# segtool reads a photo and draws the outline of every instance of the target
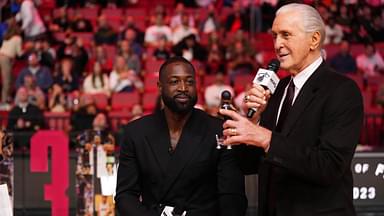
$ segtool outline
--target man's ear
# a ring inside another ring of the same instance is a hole
[[[319,31],[315,31],[317,32],[312,33],[310,44],[310,48],[311,50],[315,50],[319,48],[320,46],[321,40],[322,36],[321,38],[321,33]]]

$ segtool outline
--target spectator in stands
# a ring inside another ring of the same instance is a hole
[[[172,32],[170,27],[164,24],[164,16],[161,14],[156,14],[155,17],[155,24],[148,27],[145,32],[145,37],[144,41],[147,46],[149,46],[156,47],[158,42],[161,38],[162,37],[166,37],[168,41],[172,41]]]
[[[129,70],[125,59],[123,56],[117,56],[115,62],[114,70],[110,73],[109,80],[110,88],[111,92],[130,92],[134,91],[135,87],[136,81],[140,81],[136,74],[133,70]]]
[[[206,73],[209,74],[223,73],[227,72],[225,70],[224,57],[223,55],[224,51],[220,49],[220,47],[218,43],[212,43],[214,44],[210,44],[208,48],[208,57],[206,65]]]
[[[74,18],[70,24],[70,28],[75,32],[93,32],[93,28],[91,23],[89,19],[86,19],[80,11],[76,11]]]
[[[46,93],[51,86],[53,82],[53,81],[50,69],[44,66],[41,66],[39,62],[38,56],[36,52],[33,52],[29,55],[28,60],[28,66],[22,69],[16,80],[16,88],[20,88],[24,83],[24,77],[28,75],[32,75],[34,78],[38,87],[39,87]]]
[[[201,61],[202,62],[206,61],[207,57],[207,50],[201,45],[196,41],[196,37],[194,34],[190,34],[172,48],[173,52],[176,56],[181,56],[190,61],[195,60]]]
[[[57,74],[54,78],[54,82],[59,85],[63,88],[64,93],[70,93],[74,91],[79,89],[79,79],[73,71],[73,62],[71,59],[67,58],[61,61],[58,70]]]
[[[71,57],[72,55],[72,48],[76,41],[76,37],[74,36],[73,35],[71,31],[67,32],[63,40],[64,41],[60,41],[60,44],[57,49],[57,58],[59,61],[65,58]]]
[[[22,56],[22,43],[21,32],[19,28],[15,22],[10,20],[8,26],[8,28],[3,38],[3,42],[0,49],[0,66],[2,85],[1,101],[3,105],[10,102],[10,95],[12,79],[12,69],[14,60],[16,56]]]
[[[246,14],[249,18],[250,22],[250,31],[256,33],[261,32],[263,28],[262,11],[262,4],[266,1],[256,0],[251,1],[249,0],[243,0],[242,3],[242,7],[245,8],[246,12]]]
[[[39,109],[44,110],[45,108],[45,95],[44,93],[36,84],[35,78],[32,75],[28,74],[24,77],[24,83],[22,87],[20,88],[24,88],[23,87],[27,90],[28,98],[28,102],[38,107]]]
[[[127,65],[128,70],[133,70],[133,72],[137,75],[139,75],[141,72],[141,63],[140,59],[133,51],[130,45],[127,40],[122,40],[120,43],[118,54],[124,57],[125,60]]]
[[[245,52],[246,55],[253,56],[255,55],[255,51],[249,40],[245,35],[245,33],[243,30],[239,30],[235,33],[233,38],[227,38],[227,41],[229,41],[229,43],[227,46],[227,48],[226,59],[230,59],[234,58],[234,56],[238,55],[238,50],[239,48],[237,44],[238,42],[242,44],[242,48],[243,52]]]
[[[340,52],[335,55],[330,61],[330,64],[336,71],[344,74],[349,73],[354,73],[357,71],[356,62],[353,56],[351,55],[349,42],[345,40],[344,40],[340,43],[339,48],[340,46]]]
[[[17,90],[15,101],[16,102],[14,107],[10,110],[8,120],[8,124],[7,128],[11,131],[35,131],[41,129],[44,125],[44,121],[43,112],[36,106],[28,102],[28,94],[26,88],[22,87]]]
[[[34,4],[33,0],[16,0],[16,2],[21,3],[21,6],[20,11],[16,16],[16,20],[22,22],[22,28],[26,40],[34,40],[42,36],[43,36],[46,31],[46,29],[38,11]]]
[[[377,52],[374,44],[372,43],[366,43],[365,46],[365,51],[364,53],[357,56],[356,60],[357,64],[357,68],[362,72],[365,77],[376,76],[382,74],[384,70],[384,62],[382,56]]]
[[[251,74],[254,71],[259,67],[253,58],[246,52],[245,48],[242,43],[239,41],[235,43],[234,52],[232,53],[227,66],[228,68],[228,74],[230,78],[231,85],[233,85],[235,80],[236,76],[241,75]]]
[[[122,30],[120,30],[120,35],[119,39],[123,39],[125,36],[125,39],[129,40],[131,39],[127,38],[126,31],[127,30],[129,29],[134,30],[135,34],[134,37],[134,41],[141,45],[145,44],[144,43],[144,39],[145,33],[142,31],[143,27],[144,26],[138,26],[137,22],[136,21],[133,17],[128,15],[129,16],[125,16],[125,18],[123,22]]]
[[[92,60],[92,61],[100,63],[102,67],[102,70],[106,70],[108,71],[112,70],[112,60],[111,62],[106,48],[102,45],[96,45],[98,46],[94,46],[94,48],[92,52],[93,56],[91,56]]]
[[[181,24],[177,27],[174,30],[172,37],[172,41],[174,45],[180,42],[182,39],[191,34],[195,35],[196,38],[198,38],[198,32],[196,28],[192,27],[189,26],[189,17],[187,14],[183,14],[181,17]]]
[[[110,94],[109,82],[108,77],[107,75],[103,73],[101,64],[99,62],[95,62],[93,66],[93,70],[85,79],[83,83],[83,92],[86,93],[93,94],[102,93],[109,96]]]
[[[80,106],[78,110],[72,113],[71,117],[71,121],[72,131],[76,133],[82,132],[85,130],[94,128],[93,127],[93,121],[98,112],[98,110],[96,106],[92,97],[88,95],[84,95],[81,99],[80,102]]]
[[[68,15],[68,11],[66,7],[62,7],[58,9],[60,10],[55,10],[55,13],[53,13],[54,18],[53,19],[51,26],[49,26],[50,31],[55,32],[64,32],[70,27],[71,23],[71,22]]]
[[[63,112],[67,111],[67,98],[63,91],[62,87],[58,84],[56,83],[52,85],[51,95],[50,93],[49,98],[48,107],[50,112]]]
[[[110,26],[105,15],[100,15],[98,19],[98,27],[94,35],[94,38],[96,45],[104,44],[108,44],[111,45],[116,44],[117,40],[117,34],[114,29]]]
[[[176,7],[174,11],[174,15],[171,17],[170,24],[171,29],[175,30],[176,29],[182,25],[185,25],[189,27],[194,27],[195,25],[195,21],[193,17],[193,16],[188,15],[185,11],[184,6],[181,2],[177,3]],[[186,16],[185,21],[183,21],[183,16]]]
[[[158,60],[165,60],[169,58],[170,58],[171,54],[167,48],[166,45],[167,45],[167,41],[166,37],[162,37],[159,41],[157,46],[153,53],[153,56]]]
[[[143,53],[143,49],[139,42],[138,43],[137,37],[137,33],[134,28],[129,27],[129,28],[126,29],[124,33],[124,37],[121,39],[127,41],[127,42],[131,48],[134,53],[140,58],[141,58]]]
[[[64,42],[59,47],[57,51],[57,59],[60,61],[66,58],[69,58],[73,60],[73,70],[75,74],[79,77],[83,77],[85,70],[86,65],[88,62],[88,54],[86,50],[83,45],[83,39],[81,38],[74,37],[73,35],[69,34],[65,37]]]
[[[49,68],[52,70],[54,68],[56,55],[56,50],[51,47],[49,41],[45,38],[40,39],[35,41],[34,45],[34,49],[39,57],[40,61],[40,64]]]
[[[240,2],[236,1],[233,4],[233,12],[228,16],[226,20],[225,27],[226,30],[231,32],[235,32],[241,29],[246,31],[249,30],[248,18],[244,12],[241,7]]]
[[[339,44],[343,38],[343,34],[342,27],[336,23],[334,19],[332,18],[331,17],[328,21],[328,22],[325,27],[326,35],[324,42],[324,44]]]
[[[110,133],[111,133],[108,121],[108,117],[106,114],[102,112],[98,112],[94,119],[93,118],[92,127],[93,130],[98,132],[103,138],[107,138]],[[106,142],[101,142],[104,143]]]
[[[359,23],[355,21],[354,23],[353,21],[350,27],[351,28],[350,32],[346,33],[344,37],[345,39],[351,43],[360,43],[367,42],[368,38],[367,37],[366,31],[364,29]]]
[[[357,17],[356,17],[358,21],[362,28],[362,31],[365,33],[363,34],[368,34],[370,29],[371,24],[373,19],[372,16],[372,11],[370,6],[365,4],[361,6],[363,7],[359,7],[357,11]]]
[[[225,83],[225,78],[223,74],[221,73],[217,73],[215,78],[215,82],[212,84],[206,87],[204,94],[204,96],[206,107],[206,111],[210,114],[214,116],[217,116],[221,103],[221,95],[222,91],[227,90],[233,95],[234,95],[234,91],[232,87],[226,84]]]
[[[384,40],[384,25],[383,27],[384,19],[380,16],[378,15],[373,18],[373,19],[369,33],[371,38],[373,42],[383,42]]]
[[[215,10],[214,4],[209,4],[208,8],[208,13],[206,17],[203,17],[200,23],[199,28],[200,32],[203,33],[207,34],[218,31],[220,28],[220,22],[219,18],[216,13]]]
[[[339,13],[337,13],[335,19],[336,19],[336,23],[340,25],[342,27],[343,33],[343,34],[348,33],[352,30],[351,29],[350,27],[352,22],[352,18],[350,12],[349,14],[348,8],[345,4],[341,4],[339,9]]]

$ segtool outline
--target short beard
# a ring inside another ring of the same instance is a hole
[[[164,105],[169,108],[172,112],[183,115],[188,113],[192,110],[195,105],[197,101],[197,95],[186,95],[189,99],[189,101],[188,102],[183,104],[176,102],[175,98],[177,95],[173,97],[170,97],[163,93],[161,95]]]

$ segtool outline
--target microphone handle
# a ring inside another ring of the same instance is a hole
[[[247,114],[247,118],[252,118],[255,112],[256,113],[257,112],[257,108],[249,108]]]
[[[252,118],[255,113],[257,112],[257,108],[249,108],[247,114],[247,118]],[[263,85],[261,86],[266,90],[268,90],[268,87]]]

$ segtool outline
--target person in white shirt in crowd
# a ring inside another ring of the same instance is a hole
[[[21,6],[20,11],[16,16],[16,20],[22,22],[22,29],[24,33],[25,39],[30,40],[34,40],[40,37],[41,36],[46,32],[46,28],[34,3],[32,0],[16,0],[17,3],[21,3]]]
[[[3,38],[3,42],[0,49],[0,65],[2,85],[1,100],[1,104],[6,104],[10,99],[10,90],[11,86],[12,72],[13,62],[16,56],[22,56],[22,43],[21,32],[19,28],[13,19],[8,21],[9,26]]]
[[[109,79],[109,83],[111,92],[131,92],[135,90],[135,88],[141,88],[143,87],[139,84],[142,84],[140,80],[136,74],[134,70],[129,70],[124,57],[122,56],[118,56],[117,55],[114,69],[110,74]]]
[[[328,22],[325,27],[326,35],[325,39],[324,44],[339,44],[342,40],[344,35],[343,32],[342,27],[338,24],[337,24],[333,18],[329,18]]]
[[[102,70],[102,66],[99,62],[95,62],[93,66],[93,71],[88,75],[86,77],[83,83],[83,89],[84,93],[96,94],[101,93],[109,96],[110,94],[109,85],[109,81],[108,77]]]
[[[358,70],[360,70],[366,78],[367,77],[376,76],[382,74],[384,71],[384,61],[382,57],[379,52],[376,51],[375,45],[371,43],[367,43],[366,45],[365,43],[365,51],[364,53],[357,56],[356,61]]]
[[[155,24],[148,27],[145,32],[145,36],[144,40],[145,44],[149,46],[156,47],[157,43],[162,37],[166,37],[168,42],[172,40],[172,31],[170,27],[164,24],[164,15],[159,13],[158,12],[155,16]]]
[[[217,15],[216,10],[214,4],[209,4],[207,8],[208,12],[207,16],[206,17],[202,17],[199,28],[200,28],[200,32],[207,34],[218,31],[220,26],[220,21],[218,16]]]
[[[170,24],[171,29],[175,29],[182,25],[183,21],[182,20],[182,16],[186,14],[185,9],[183,3],[178,2],[176,6],[174,15],[171,17]],[[193,27],[195,26],[195,21],[193,17],[194,16],[188,16],[187,21],[188,26]]]
[[[214,116],[216,116],[219,110],[221,102],[221,94],[224,90],[228,90],[231,94],[233,98],[234,92],[233,88],[225,83],[225,78],[223,74],[221,73],[217,73],[215,79],[214,83],[206,87],[204,94],[204,96],[206,107],[206,111],[210,114]]]
[[[178,26],[173,33],[173,37],[172,41],[174,45],[178,43],[184,38],[192,34],[196,36],[196,37],[198,41],[198,32],[196,28],[192,27],[189,26],[189,17],[187,14],[183,14],[182,16],[181,14],[181,25]]]

